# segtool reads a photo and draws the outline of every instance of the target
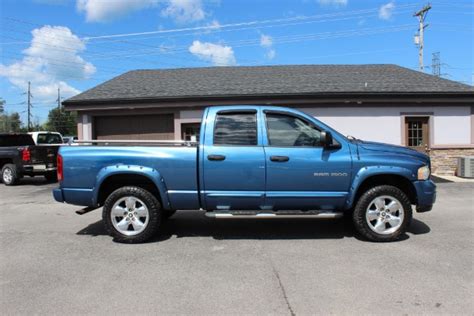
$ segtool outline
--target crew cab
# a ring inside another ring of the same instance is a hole
[[[267,106],[220,106],[207,108],[203,114],[199,143],[157,141],[141,145],[124,141],[92,141],[86,146],[63,146],[58,156],[58,175],[60,186],[52,192],[56,201],[85,206],[87,211],[103,206],[103,220],[107,229],[116,241],[132,243],[145,241],[158,231],[161,222],[178,210],[205,210],[207,216],[219,218],[283,218],[290,217],[313,218],[334,218],[350,216],[358,232],[370,241],[392,241],[398,239],[406,230],[412,218],[412,205],[419,212],[430,211],[436,199],[436,186],[430,179],[430,160],[427,155],[405,147],[364,141],[346,137],[312,116],[290,108]]]
[[[0,134],[0,165],[2,182],[6,185],[15,185],[24,176],[43,176],[49,181],[56,181],[56,165],[57,159],[56,157],[59,147],[50,145],[44,145],[36,146],[30,134]]]

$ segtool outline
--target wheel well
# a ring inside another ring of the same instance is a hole
[[[5,164],[13,163],[11,159],[0,159],[0,172],[1,170]]]
[[[371,188],[381,185],[391,185],[398,188],[406,194],[410,200],[411,204],[417,204],[417,199],[416,190],[411,181],[406,178],[402,176],[389,174],[382,175],[378,175],[372,176],[364,180],[357,190],[354,201],[358,201],[361,195]]]
[[[154,182],[145,176],[133,174],[119,174],[110,176],[104,180],[100,187],[97,202],[99,205],[103,205],[106,199],[112,192],[121,187],[128,186],[136,186],[144,189],[148,191],[154,195],[161,203],[161,197],[158,189]]]

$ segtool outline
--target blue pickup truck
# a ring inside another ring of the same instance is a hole
[[[350,215],[359,234],[370,241],[394,241],[405,232],[412,218],[412,204],[420,212],[430,211],[436,199],[436,187],[430,178],[430,160],[427,155],[405,147],[364,141],[345,136],[311,116],[294,109],[279,107],[246,105],[211,107],[204,110],[199,143],[184,142],[117,145],[111,142],[102,146],[63,146],[58,156],[58,177],[60,186],[52,192],[56,201],[83,206],[90,210],[103,206],[103,220],[108,231],[116,241],[131,243],[144,242],[159,230],[160,223],[178,210],[205,210],[207,216],[219,218],[336,218]]]

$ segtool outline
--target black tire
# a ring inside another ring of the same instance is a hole
[[[55,172],[49,172],[44,175],[45,179],[49,182],[57,182],[57,173]]]
[[[176,210],[166,210],[168,211],[163,211],[163,215],[162,216],[164,220],[166,220],[173,216],[176,212]]]
[[[10,186],[16,185],[21,177],[18,174],[17,167],[13,164],[5,164],[2,169],[2,181],[5,185]],[[10,175],[12,176],[7,176],[7,172]]]
[[[107,198],[104,204],[102,217],[105,224],[106,229],[111,236],[114,237],[114,241],[124,243],[143,243],[152,237],[158,230],[160,223],[161,225],[162,212],[160,203],[156,197],[146,190],[139,187],[127,186],[118,189],[111,193]],[[121,233],[115,228],[112,222],[111,212],[114,205],[118,200],[127,196],[131,196],[143,201],[149,211],[149,218],[148,223],[143,231],[136,235],[128,236]]]
[[[353,221],[356,231],[369,241],[380,242],[386,242],[398,240],[406,231],[410,224],[412,219],[412,209],[410,201],[407,195],[402,191],[396,187],[388,185],[380,185],[372,188],[363,193],[357,202],[353,214]],[[379,234],[371,229],[366,219],[366,214],[371,203],[375,199],[382,196],[387,196],[392,197],[399,201],[403,208],[404,216],[401,225],[396,231],[388,234]]]

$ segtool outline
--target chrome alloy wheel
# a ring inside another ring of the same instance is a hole
[[[13,173],[11,169],[9,168],[5,168],[3,172],[2,177],[4,183],[11,183],[13,180]]]
[[[366,220],[369,227],[375,233],[383,235],[388,235],[397,231],[402,225],[404,218],[404,209],[401,203],[395,198],[391,196],[386,195],[380,196],[371,201],[366,212]]]
[[[139,234],[147,227],[149,220],[149,211],[144,202],[137,198],[132,196],[127,196],[120,199],[114,204],[110,214],[111,216],[112,223],[115,229],[122,234],[128,236],[133,236]]]

